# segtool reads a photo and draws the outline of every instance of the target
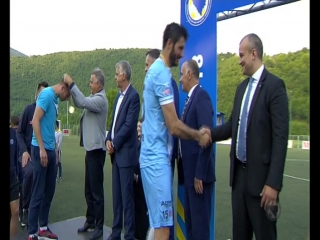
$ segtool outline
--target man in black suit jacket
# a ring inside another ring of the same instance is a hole
[[[282,187],[283,177],[287,148],[289,121],[288,101],[285,84],[281,79],[268,71],[262,63],[263,51],[262,40],[255,34],[249,34],[242,39],[239,50],[240,62],[243,74],[249,77],[241,82],[236,91],[232,113],[227,123],[211,130],[212,141],[219,141],[232,138],[230,157],[230,185],[232,189],[233,240],[251,240],[254,232],[256,240],[277,240],[276,219],[270,220],[265,211],[273,204],[279,201],[279,193]],[[202,132],[209,132],[207,128]],[[249,91],[249,99],[247,97]]]
[[[134,240],[134,204],[133,181],[134,169],[137,163],[137,133],[136,125],[137,125],[140,108],[140,100],[139,95],[135,89],[130,85],[131,73],[131,65],[126,61],[121,61],[116,64],[116,73],[115,77],[117,85],[120,91],[116,98],[113,113],[112,122],[108,131],[106,147],[111,158],[112,168],[112,186],[113,208],[113,221],[112,232],[108,239],[109,240],[120,240],[124,216],[125,239]]]
[[[184,178],[185,195],[184,202],[184,209],[186,229],[186,238],[189,240],[210,240],[210,224],[211,216],[213,184],[216,180],[215,175],[215,160],[212,148],[212,144],[205,149],[200,147],[196,141],[180,139],[179,156],[179,165],[182,162],[183,173],[180,172],[182,168],[178,168],[179,175],[183,174]],[[189,127],[195,129],[199,129],[204,125],[212,128],[214,112],[211,99],[207,92],[199,85],[199,68],[196,60],[189,60],[182,64],[180,81],[182,84],[182,90],[188,94],[182,114],[180,119]]]

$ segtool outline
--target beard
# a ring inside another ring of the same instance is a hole
[[[179,62],[178,60],[179,60],[176,55],[174,51],[174,45],[173,48],[170,53],[169,58],[171,67],[175,67],[178,66]]]

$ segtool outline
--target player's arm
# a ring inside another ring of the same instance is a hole
[[[154,91],[162,108],[166,124],[171,134],[177,137],[184,139],[193,139],[199,142],[201,135],[200,131],[192,129],[188,127],[181,121],[179,119],[177,115],[176,110],[174,103],[173,88],[172,90],[171,80],[165,73],[159,72],[161,73],[149,72],[149,76],[153,77],[154,81],[153,82],[154,87]]]
[[[53,103],[48,98],[47,92],[44,92],[42,91],[39,96],[37,100],[36,108],[33,117],[32,124],[33,130],[39,146],[40,150],[42,150],[44,149],[44,145],[42,136],[41,131],[40,122],[48,108],[49,104],[49,103]]]
[[[200,131],[187,127],[177,116],[175,106],[172,99],[172,102],[164,105],[161,105],[163,113],[165,118],[166,124],[171,134],[177,137],[184,139],[193,139],[199,142],[201,135]]]

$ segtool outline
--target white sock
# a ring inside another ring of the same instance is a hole
[[[40,227],[40,230],[43,231],[47,230],[47,226],[43,226],[45,227]]]

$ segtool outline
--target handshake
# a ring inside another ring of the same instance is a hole
[[[199,145],[203,148],[205,148],[212,144],[211,132],[209,128],[205,126],[202,126],[199,131],[200,133],[198,140]]]

